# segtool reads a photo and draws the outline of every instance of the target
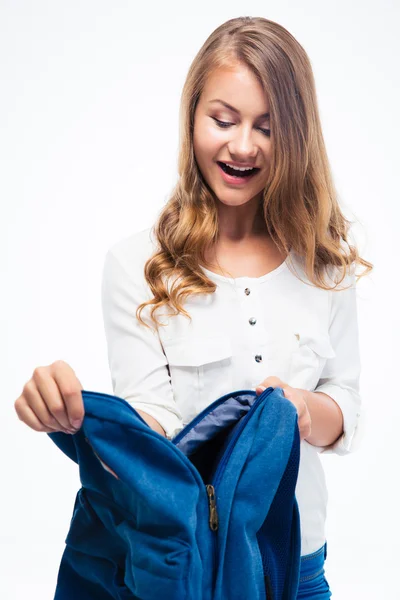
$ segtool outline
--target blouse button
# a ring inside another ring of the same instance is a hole
[[[261,362],[262,360],[262,355],[258,355],[260,354],[256,355],[255,354],[255,358],[256,362]]]
[[[255,325],[257,321],[256,318],[252,317],[249,319],[249,323],[252,325]]]
[[[249,288],[245,288],[244,293],[248,296],[250,294],[250,290]]]

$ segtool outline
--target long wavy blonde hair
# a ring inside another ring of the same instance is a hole
[[[205,181],[195,159],[193,144],[193,134],[195,110],[208,76],[217,69],[241,64],[246,66],[254,73],[268,97],[270,105],[271,138],[271,159],[269,176],[264,188],[260,205],[270,237],[280,251],[288,255],[288,267],[291,261],[289,251],[294,251],[303,261],[305,274],[313,286],[335,290],[353,264],[362,264],[366,269],[357,279],[369,273],[374,266],[359,256],[357,248],[349,244],[348,231],[352,222],[346,219],[340,210],[325,147],[318,110],[314,78],[309,58],[301,45],[283,26],[261,17],[241,17],[228,20],[212,32],[195,57],[189,69],[181,97],[179,135],[178,181],[153,227],[158,249],[145,263],[144,274],[154,297],[138,306],[136,316],[143,325],[148,326],[141,317],[141,311],[147,306],[151,307],[150,321],[157,326],[162,326],[154,313],[159,307],[167,305],[175,310],[174,315],[181,313],[192,319],[182,305],[188,295],[214,293],[217,285],[208,278],[199,265],[208,266],[204,253],[218,241],[218,213],[215,194]],[[334,287],[328,287],[323,276],[329,272],[330,265],[343,273]],[[170,287],[167,282],[170,276],[177,276]],[[347,244],[348,253],[344,252],[343,243]]]

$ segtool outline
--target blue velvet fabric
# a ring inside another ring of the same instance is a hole
[[[47,434],[67,456],[78,464],[82,486],[77,494],[58,574],[54,600],[251,600],[296,600],[300,568],[300,523],[295,491],[299,465],[300,445],[296,408],[284,397],[282,389],[269,387],[259,396],[252,390],[238,390],[219,398],[198,415],[171,441],[151,429],[132,406],[122,399],[112,395],[82,390],[85,414],[81,429],[73,436],[59,432]],[[210,507],[206,484],[214,485],[218,523],[216,531],[210,525]],[[104,467],[113,469],[117,477]]]

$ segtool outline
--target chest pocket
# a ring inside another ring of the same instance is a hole
[[[182,413],[185,425],[213,401],[232,390],[233,375],[232,370],[232,349],[229,337],[223,336],[212,336],[202,337],[189,335],[184,337],[163,342],[165,352],[168,362],[174,396]]]
[[[268,370],[268,375],[276,375],[291,386],[313,391],[317,385],[327,360],[336,356],[328,334],[319,331],[313,332],[298,329],[281,335],[278,339],[269,343],[265,350],[267,358]]]
[[[323,370],[328,359],[336,357],[336,354],[333,348],[328,334],[321,332],[313,332],[301,331],[295,333],[296,341],[295,348],[291,355],[289,373],[290,385],[313,391],[317,385]]]

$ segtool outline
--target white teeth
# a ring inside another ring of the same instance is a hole
[[[245,167],[241,168],[230,165],[227,165],[226,163],[222,163],[229,167],[235,170],[242,171],[253,170],[253,168],[249,167]]]

